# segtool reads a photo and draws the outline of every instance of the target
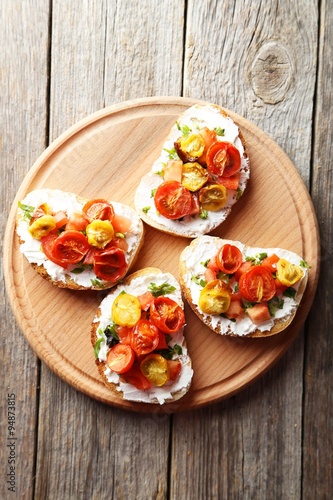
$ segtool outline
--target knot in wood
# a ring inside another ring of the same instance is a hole
[[[284,99],[292,82],[293,72],[293,64],[286,48],[277,42],[273,41],[261,46],[253,60],[250,71],[250,78],[255,94],[266,103],[271,104],[276,104]]]

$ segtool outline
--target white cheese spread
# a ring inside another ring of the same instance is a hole
[[[78,285],[89,289],[92,285],[92,281],[98,279],[92,269],[88,268],[78,274],[72,271],[78,265],[72,265],[65,269],[48,260],[46,256],[42,250],[40,241],[32,237],[28,229],[29,226],[26,219],[24,219],[22,210],[18,209],[18,219],[16,231],[21,241],[20,250],[25,256],[29,262],[43,266],[53,281],[57,282],[66,282],[67,276]],[[22,204],[35,207],[47,203],[53,212],[64,211],[69,218],[74,212],[81,211],[84,204],[75,194],[65,192],[61,190],[40,189],[29,192],[21,202]],[[125,216],[131,220],[132,224],[129,231],[126,235],[126,241],[128,245],[128,249],[125,253],[126,262],[130,261],[131,257],[138,247],[139,243],[138,236],[142,230],[141,227],[141,222],[135,211],[131,208],[118,202],[112,202],[116,214]],[[103,280],[99,280],[102,288],[103,286]]]
[[[170,348],[176,344],[182,347],[182,354],[173,357],[181,361],[182,367],[179,378],[175,381],[170,381],[161,387],[153,387],[147,390],[139,390],[131,384],[122,382],[118,374],[111,371],[109,367],[105,365],[104,373],[108,381],[115,384],[118,391],[122,393],[124,398],[129,401],[144,402],[150,403],[155,402],[161,404],[174,399],[173,395],[179,392],[185,393],[189,387],[192,379],[193,373],[191,362],[186,346],[182,328],[172,336],[172,340],[169,342]],[[169,274],[161,273],[151,275],[141,276],[132,280],[129,285],[118,285],[116,289],[107,295],[100,305],[99,311],[100,315],[95,317],[94,322],[98,322],[97,335],[97,340],[103,338],[100,344],[98,358],[101,362],[105,362],[109,348],[106,343],[106,337],[104,333],[105,328],[111,323],[111,313],[112,305],[117,296],[123,291],[138,296],[146,292],[150,283],[154,283],[158,286],[166,282],[175,287],[175,291],[166,295],[168,297],[178,303],[182,308],[184,307],[178,282]]]

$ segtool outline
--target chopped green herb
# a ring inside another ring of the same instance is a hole
[[[238,292],[239,290],[239,285],[237,282],[234,288],[234,292]]]
[[[191,280],[197,284],[202,287],[205,287],[207,283],[206,282],[205,280],[196,276],[192,276]]]
[[[148,213],[148,211],[149,211],[151,207],[149,206],[145,206],[147,207],[143,207],[142,210],[144,213]]]
[[[151,198],[154,198],[157,188],[155,188],[151,190]]]
[[[283,295],[290,298],[295,298],[296,294],[296,289],[292,288],[294,287],[290,287],[285,290],[284,289]]]
[[[97,278],[96,279],[92,279],[90,280],[92,285],[92,286],[96,286],[100,288],[104,288],[105,286],[102,282],[102,281]]]
[[[215,127],[214,130],[215,131],[217,135],[222,136],[226,135],[225,134],[225,129],[223,129],[220,127]]]
[[[100,338],[95,342],[94,349],[95,358],[98,358],[99,354],[100,348],[101,343],[104,341],[104,338],[102,337]]]
[[[22,203],[19,200],[18,204],[19,208],[23,211],[23,218],[30,221],[32,217],[33,213],[35,209],[33,206],[26,205]]]
[[[239,200],[243,193],[243,190],[239,188],[238,188],[236,192],[236,200]]]
[[[302,260],[300,262],[300,266],[306,268],[310,269],[312,266],[309,265],[306,261]]]
[[[166,359],[171,360],[175,354],[177,355],[181,355],[182,353],[182,348],[180,345],[176,344],[173,347],[169,346],[168,349],[165,349],[157,351],[156,352],[163,356]]]
[[[114,323],[111,323],[105,328],[104,332],[103,332],[106,337],[106,342],[109,347],[111,347],[119,342],[119,337],[116,331],[116,326],[118,326]]]
[[[253,302],[244,302],[243,305],[244,310],[246,311],[247,309],[255,306],[255,303]]]
[[[218,279],[219,279],[225,282],[226,283],[228,283],[230,278],[230,275],[227,274],[222,272],[218,272],[216,276],[217,278]]]
[[[210,261],[210,259],[205,260],[207,261],[201,262],[199,263],[202,264],[206,269],[208,265],[208,264]]]
[[[179,158],[179,157],[176,151],[175,147],[174,147],[170,149],[164,148],[162,149],[168,153],[170,161],[171,160],[178,160]]]
[[[159,170],[161,171],[153,172],[156,174],[160,176],[163,176],[164,173],[163,170]],[[163,163],[164,166],[167,164]]]
[[[253,265],[257,265],[261,264],[262,260],[267,257],[267,253],[263,252],[264,253],[258,253],[253,256],[246,256],[245,260],[248,261],[252,261]]]
[[[184,124],[185,125],[180,125],[179,122],[176,122],[177,128],[181,131],[184,136],[185,134],[185,136],[189,134],[192,130],[188,125]]]
[[[172,293],[175,289],[175,287],[174,286],[167,283],[164,283],[160,285],[156,285],[155,283],[150,283],[149,287],[148,285],[148,290],[151,292],[154,297],[158,297],[164,295]]]
[[[86,268],[83,265],[82,267],[78,267],[73,269],[71,272],[75,274],[79,274],[85,271]]]
[[[199,217],[204,220],[206,220],[208,217],[208,212],[207,210],[201,209],[199,213]]]
[[[284,300],[277,297],[273,297],[272,299],[268,301],[268,308],[271,316],[274,317],[276,309],[282,309],[284,304]]]

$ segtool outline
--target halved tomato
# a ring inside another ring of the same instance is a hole
[[[241,265],[235,273],[234,278],[238,281],[243,273],[250,269],[253,265],[252,261],[250,260],[246,261],[243,261]]]
[[[139,390],[147,390],[151,388],[152,384],[145,378],[140,369],[139,367],[140,366],[135,363],[130,370],[122,374],[120,378],[122,382],[128,383],[134,386]]]
[[[42,249],[47,258],[54,263],[66,269],[70,265],[66,262],[60,259],[56,259],[54,255],[53,254],[53,249],[54,243],[58,236],[57,233],[49,233],[49,234],[41,238],[40,242],[41,240]]]
[[[154,201],[156,209],[161,215],[169,219],[174,220],[179,219],[189,214],[193,207],[192,195],[189,190],[184,187],[180,182],[174,181],[166,181],[159,185],[154,196]]]
[[[138,298],[134,295],[128,293],[120,292],[118,296],[115,299],[112,304],[111,313],[112,320],[118,325],[126,327],[133,327],[141,317],[141,307]]]
[[[131,369],[134,363],[135,359],[135,354],[133,350],[130,345],[126,344],[121,344],[119,343],[112,347],[109,351],[107,355],[106,363],[110,369],[116,373],[121,374],[126,372]]]
[[[84,216],[82,212],[73,212],[70,216],[65,228],[67,230],[71,230],[84,231],[89,222],[89,221],[85,215]]]
[[[230,298],[231,290],[229,286],[221,280],[217,279],[208,283],[201,291],[199,297],[198,305],[202,312],[212,315],[219,315],[226,312],[230,305],[231,300]]]
[[[183,164],[181,182],[183,186],[187,189],[192,192],[198,191],[207,182],[209,174],[205,168],[201,166],[198,162],[193,162],[191,163],[187,163]]]
[[[251,302],[260,302],[269,300],[276,294],[276,288],[274,278],[268,269],[261,265],[251,266],[249,270],[242,274],[239,280],[239,290],[241,293],[242,297]]]
[[[221,176],[228,177],[235,174],[240,169],[241,163],[241,159],[239,151],[231,142],[217,141],[211,145],[207,152],[206,158],[207,166],[209,172],[215,175]]]
[[[279,257],[275,254],[273,254],[269,256],[264,258],[261,262],[261,266],[262,265],[268,268],[268,270],[272,273],[276,272],[276,265],[279,260]]]
[[[220,249],[217,255],[217,263],[219,268],[223,273],[228,274],[233,274],[238,270],[242,263],[242,254],[238,247],[228,244],[224,244]]]
[[[81,232],[73,230],[63,231],[59,236],[49,235],[41,239],[42,247],[45,254],[51,261],[65,268],[67,268],[69,264],[74,264],[81,261],[89,250],[89,245],[86,236]]]
[[[182,365],[181,364],[180,360],[176,359],[177,360],[168,360],[169,370],[170,376],[170,380],[175,381],[177,380],[180,374]]]
[[[236,172],[236,173],[228,177],[224,176],[218,176],[217,179],[217,183],[223,185],[228,189],[233,190],[237,190],[239,185],[240,177],[240,172]]]
[[[285,259],[279,259],[276,266],[276,276],[282,284],[288,287],[292,286],[296,283],[302,278],[304,274],[302,269],[298,266],[289,262]]]
[[[126,262],[125,253],[122,249],[114,247],[111,248],[99,253],[94,256],[94,263],[93,268],[96,275],[98,278],[108,281],[115,282],[121,279],[126,273],[128,267]]]
[[[158,328],[153,324],[150,320],[140,319],[136,324],[133,329],[131,339],[131,346],[135,353],[139,355],[144,355],[150,353],[156,349],[160,341],[159,332]]]
[[[207,184],[199,190],[199,201],[202,209],[209,211],[218,211],[226,205],[227,199],[227,191],[225,186],[214,183]]]
[[[206,127],[205,127],[199,131],[200,134],[204,140],[205,144],[205,146],[204,150],[202,154],[198,159],[199,164],[206,164],[206,155],[208,150],[212,143],[216,142],[217,136],[216,132],[213,130],[211,130]]]
[[[183,309],[179,305],[179,304],[168,297],[162,296],[156,298],[151,306],[150,311],[150,315],[151,319],[154,323],[162,332],[172,334],[178,331],[185,323],[185,317]]]
[[[87,217],[90,222],[97,219],[102,220],[107,220],[112,221],[114,216],[114,211],[113,207],[107,200],[103,199],[94,199],[87,202],[84,206],[82,210],[83,214]]]
[[[154,385],[159,387],[164,385],[170,378],[169,366],[167,360],[159,354],[154,353],[147,356],[143,360],[140,364],[140,369],[143,375]]]
[[[181,136],[174,144],[174,146],[180,159],[184,162],[190,162],[195,161],[203,154],[205,146],[205,142],[203,138],[200,134],[196,133],[192,133],[185,135]]]

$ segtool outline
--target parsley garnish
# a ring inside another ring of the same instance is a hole
[[[147,207],[143,207],[142,210],[145,214],[146,213],[150,210],[151,207],[149,206],[145,206]]]
[[[296,289],[292,288],[294,287],[290,287],[285,290],[284,289],[283,295],[290,298],[295,298],[296,293]]]
[[[252,256],[247,256],[245,260],[248,261],[252,261],[253,265],[257,265],[261,264],[262,260],[266,258],[267,257],[267,253],[263,252],[264,253],[257,253],[256,255]]]
[[[83,265],[82,267],[78,267],[73,269],[72,270],[71,272],[75,274],[79,274],[85,271],[86,268]]]
[[[103,332],[106,337],[106,344],[110,347],[111,347],[119,342],[119,337],[116,331],[116,326],[118,326],[114,323],[111,323],[105,328],[104,332]]]
[[[209,261],[210,263],[210,259],[208,259],[205,261],[199,263],[204,266],[206,269],[208,266]]]
[[[204,220],[208,218],[208,211],[203,209],[201,209],[199,213],[199,217]]]
[[[18,204],[19,208],[23,211],[23,218],[30,221],[32,217],[33,213],[35,209],[33,206],[26,205],[22,203],[19,200]]]
[[[154,297],[158,297],[164,295],[172,293],[175,289],[175,287],[167,283],[164,283],[160,285],[156,285],[155,283],[150,283],[149,287],[148,285],[148,290],[151,292]]]
[[[92,286],[96,286],[100,288],[104,288],[105,286],[102,282],[102,281],[97,278],[96,279],[92,279],[90,280],[92,285]]]
[[[157,351],[156,352],[161,355],[166,359],[171,360],[175,354],[177,355],[181,355],[182,353],[182,348],[180,345],[176,344],[173,347],[169,346],[168,349],[165,349]]]
[[[236,192],[236,200],[239,200],[243,193],[243,189],[242,191],[239,187]]]
[[[192,130],[189,126],[185,124],[181,126],[178,122],[176,122],[177,128],[181,131],[184,136],[185,134],[185,136],[189,134]]]
[[[174,147],[170,149],[164,148],[162,149],[168,153],[170,161],[171,160],[178,160],[179,158],[179,157],[176,151],[175,147]]]
[[[226,135],[225,134],[225,129],[223,129],[220,127],[215,127],[214,130],[215,131],[217,135],[222,136]]]
[[[157,188],[155,188],[151,190],[151,198],[154,198]]]
[[[274,317],[276,309],[282,309],[284,304],[284,300],[279,298],[275,296],[270,300],[268,302],[268,308],[271,316]]]
[[[310,269],[312,266],[309,265],[306,261],[302,260],[300,262],[300,266],[306,268]]]
[[[202,287],[205,287],[207,283],[206,282],[205,280],[196,276],[192,276],[191,280],[197,284]]]
[[[96,341],[96,342],[94,346],[94,350],[95,358],[98,358],[99,354],[100,346],[103,341],[104,341],[104,338],[102,337],[100,338]]]

